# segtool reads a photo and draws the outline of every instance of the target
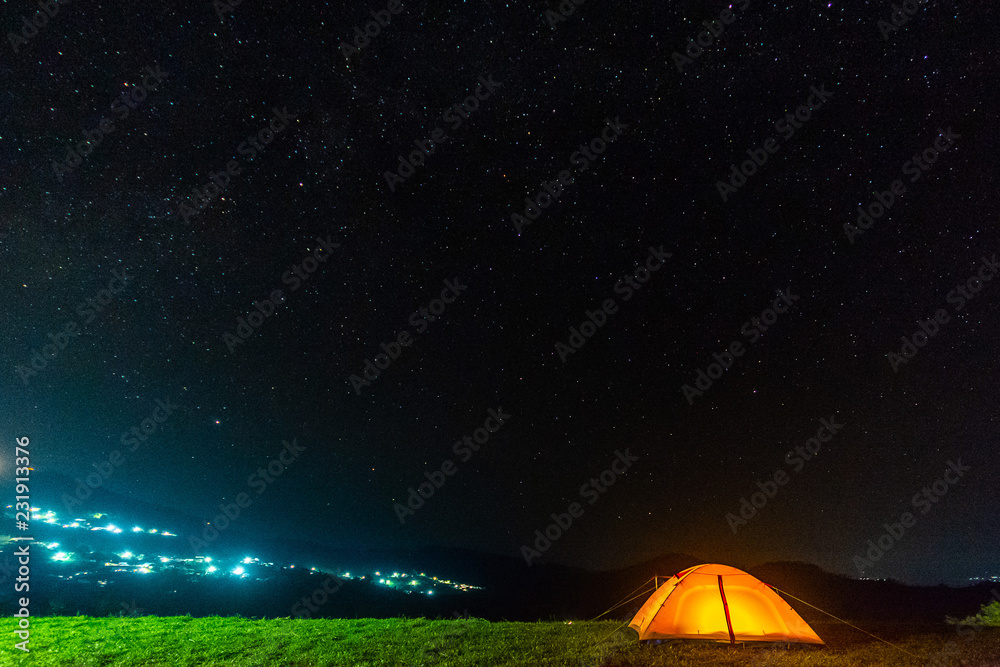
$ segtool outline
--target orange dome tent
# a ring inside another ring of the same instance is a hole
[[[657,588],[628,625],[639,633],[639,641],[661,639],[696,639],[720,642],[762,642],[801,643],[823,645],[824,643],[806,622],[770,587],[751,575],[736,568],[717,564],[704,564],[689,568],[675,575]]]

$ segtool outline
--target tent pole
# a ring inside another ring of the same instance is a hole
[[[721,598],[724,609],[731,645],[735,645],[735,637],[731,621],[730,613],[723,586],[723,579],[722,575],[718,575],[718,585]]]

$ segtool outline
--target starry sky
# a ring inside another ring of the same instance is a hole
[[[254,500],[239,519],[240,530],[273,539],[308,540],[340,548],[460,547],[515,556],[575,501],[583,512],[537,560],[606,570],[675,551],[742,567],[773,560],[804,560],[843,574],[930,583],[1000,574],[995,516],[1000,493],[996,395],[999,286],[986,278],[998,253],[997,9],[986,3],[926,2],[896,29],[891,2],[769,4],[758,2],[593,3],[537,2],[281,4],[250,0],[240,3],[60,3],[36,30],[24,3],[0,4],[0,272],[3,288],[0,408],[1,473],[13,495],[14,438],[31,437],[33,474],[84,478],[117,450],[125,457],[102,484],[110,491],[209,520],[244,491]],[[249,479],[293,441],[305,449],[259,494]],[[908,511],[914,521],[880,558],[859,569],[858,558]],[[451,474],[411,515],[395,507],[445,464]],[[787,477],[745,523],[734,522],[742,504],[780,471]],[[941,310],[948,319],[907,359],[903,341]],[[456,444],[485,425],[490,409],[509,415],[477,450]],[[892,195],[888,210],[859,231],[857,210]],[[816,437],[823,422],[836,425],[816,455],[788,454]],[[555,193],[533,221],[524,217],[545,184]],[[598,480],[617,458],[630,465],[611,485]],[[399,165],[420,144],[434,148],[412,167]],[[356,47],[373,11],[386,22]],[[600,328],[580,325],[613,299]],[[731,171],[757,155],[744,182]],[[379,357],[403,333],[396,359]]]

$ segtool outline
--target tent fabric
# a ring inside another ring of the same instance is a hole
[[[808,624],[771,588],[753,576],[736,568],[717,564],[705,564],[692,567],[677,574],[657,588],[635,615],[629,625],[638,632],[640,640],[663,639],[693,639],[732,643],[741,642],[767,642],[825,644]]]

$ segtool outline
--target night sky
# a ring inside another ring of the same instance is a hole
[[[515,556],[575,501],[583,514],[536,561],[607,570],[671,552],[744,567],[773,560],[804,560],[838,573],[929,583],[998,575],[998,352],[1000,143],[996,65],[997,9],[989,3],[914,2],[904,27],[890,29],[893,3],[609,3],[533,2],[282,4],[248,0],[230,8],[218,3],[59,3],[36,34],[22,24],[35,5],[5,1],[0,12],[0,274],[3,288],[0,404],[3,480],[12,498],[15,437],[30,436],[34,472],[82,479],[120,452],[105,489],[209,521],[242,492],[252,500],[236,524],[260,538],[307,540],[340,548],[460,547]],[[860,572],[856,559],[908,511],[914,519],[879,562]],[[444,484],[411,515],[401,508],[444,464]],[[759,483],[774,492],[744,524],[734,520]],[[256,472],[284,452],[288,467],[269,484]],[[889,209],[858,228],[859,211],[881,198]],[[355,49],[373,11],[391,20]]]

